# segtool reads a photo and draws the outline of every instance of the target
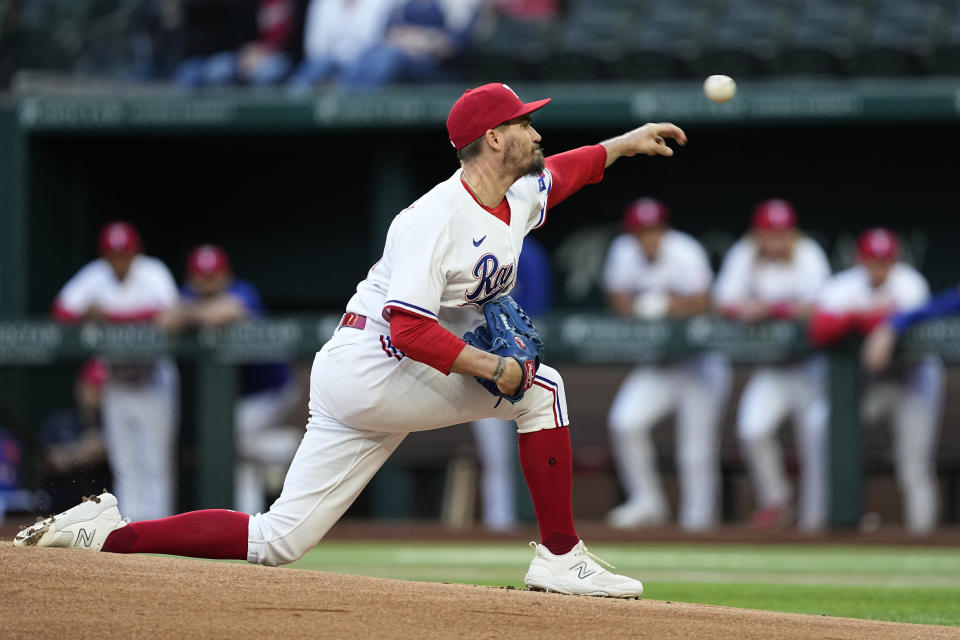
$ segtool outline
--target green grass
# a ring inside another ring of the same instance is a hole
[[[617,566],[617,571],[643,579],[646,597],[653,599],[870,619],[960,626],[960,549],[927,548],[776,545],[614,544],[591,546],[591,551]],[[521,544],[503,543],[387,542],[324,542],[291,567],[350,574],[427,581],[519,586],[533,552]]]

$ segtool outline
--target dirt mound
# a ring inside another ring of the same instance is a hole
[[[0,540],[0,604],[3,638],[64,637],[72,638],[206,637],[453,638],[689,638],[708,637],[714,640],[729,638],[960,638],[960,629],[810,616],[647,600],[629,601],[566,596],[464,585],[421,583],[186,559],[119,555],[59,549],[20,549]]]

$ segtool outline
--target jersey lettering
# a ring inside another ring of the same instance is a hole
[[[472,270],[473,277],[479,280],[475,288],[465,292],[466,304],[475,305],[479,308],[487,302],[497,297],[511,285],[514,272],[514,263],[501,266],[495,255],[489,253],[482,256],[475,265]]]

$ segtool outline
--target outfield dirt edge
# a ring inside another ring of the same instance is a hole
[[[251,636],[263,637],[386,638],[500,638],[504,636],[554,639],[558,637],[609,638],[648,637],[669,639],[707,637],[715,640],[738,638],[960,638],[960,629],[945,627],[827,617],[649,600],[617,600],[576,597],[469,585],[424,583],[186,559],[103,554],[61,549],[20,549],[0,540],[0,564],[5,578],[0,584],[0,602],[4,603],[4,637],[20,638],[35,637],[38,631],[75,638],[125,638],[145,636],[222,637]]]

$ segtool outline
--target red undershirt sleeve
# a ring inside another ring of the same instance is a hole
[[[546,160],[546,166],[552,177],[552,186],[548,196],[547,209],[552,208],[583,187],[601,181],[604,175],[607,154],[606,148],[598,144],[582,147],[550,156]]]
[[[390,335],[392,344],[407,356],[434,368],[448,376],[453,363],[466,345],[464,341],[446,329],[440,326],[436,320],[408,312],[399,307],[390,307]]]
[[[855,319],[853,314],[835,314],[817,310],[812,316],[808,327],[808,337],[814,346],[823,347],[833,344],[843,339],[853,331]]]

